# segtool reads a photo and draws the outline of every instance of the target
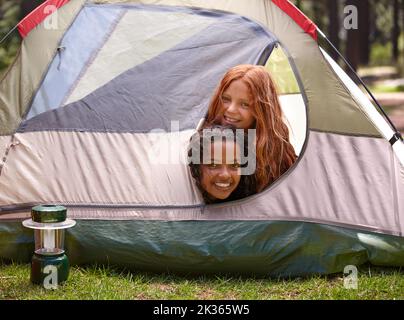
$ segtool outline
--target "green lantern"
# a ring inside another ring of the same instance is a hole
[[[32,208],[31,213],[31,219],[23,221],[23,225],[28,228],[34,229],[35,243],[35,250],[31,264],[31,283],[42,285],[46,288],[57,288],[57,285],[67,280],[69,272],[69,262],[64,250],[64,245],[65,229],[72,227],[77,223],[73,220],[66,218],[67,209],[63,206],[55,205],[40,205]]]

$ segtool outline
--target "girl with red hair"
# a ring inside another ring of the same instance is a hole
[[[283,119],[283,114],[278,97],[276,86],[271,76],[263,66],[247,65],[238,65],[227,71],[218,86],[211,100],[206,120],[208,124],[230,125],[238,129],[256,129],[256,168],[254,176],[256,185],[256,192],[259,192],[272,183],[285,172],[297,159],[294,149],[289,140],[289,130]]]

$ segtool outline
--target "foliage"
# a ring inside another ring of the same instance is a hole
[[[374,66],[391,64],[392,57],[393,17],[393,0],[382,0],[374,1],[369,0],[370,12],[369,41],[372,48],[370,54],[370,65]],[[329,19],[328,0],[292,0],[309,18],[313,20],[320,29],[327,34],[329,31]],[[346,52],[347,30],[344,29],[343,22],[345,17],[344,10],[347,0],[338,0],[339,8],[339,24],[340,22],[339,35],[341,40],[340,47],[341,52]],[[401,57],[400,66],[403,75],[404,73],[404,46],[401,44],[400,55]],[[402,9],[399,15],[399,25],[404,32],[404,27],[403,18],[404,12]],[[404,0],[401,0],[401,7],[403,8]],[[358,12],[359,16],[362,13]]]
[[[399,56],[398,63],[397,67],[400,74],[404,76],[404,32],[403,30],[399,39],[399,50],[401,53]],[[403,28],[404,30],[404,25]],[[403,14],[404,16],[404,13]]]
[[[393,11],[392,0],[380,0],[376,1],[370,1],[371,5],[374,5],[373,12],[375,24],[373,31],[370,36],[372,41],[379,43],[384,44],[391,40],[393,24]]]
[[[370,89],[372,93],[397,93],[404,92],[404,85],[393,86],[385,85],[377,85],[375,86],[370,86]]]
[[[371,48],[370,57],[370,65],[375,66],[383,66],[391,64],[391,57],[392,47],[391,43],[384,44],[384,45],[380,43],[374,43]]]
[[[0,40],[4,38],[9,31],[18,23],[20,11],[20,7],[18,2],[14,1],[0,1]],[[17,31],[13,31],[7,38],[5,41],[0,44],[0,73],[12,62],[17,52],[20,45],[20,39]]]

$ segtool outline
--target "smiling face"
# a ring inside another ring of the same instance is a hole
[[[253,104],[253,100],[248,87],[243,80],[233,80],[230,84],[226,90],[225,89],[221,97],[222,103],[221,117],[220,115],[219,121],[221,125],[230,125],[235,127],[238,129],[245,129],[254,128],[255,124],[255,118],[252,112]]]
[[[231,141],[225,142],[216,141],[211,144],[210,152],[204,158],[203,164],[201,164],[201,186],[208,194],[212,200],[220,199],[222,200],[228,198],[238,185],[240,181],[240,167],[239,162],[240,150],[237,144]]]

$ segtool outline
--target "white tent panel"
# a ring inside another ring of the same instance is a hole
[[[305,104],[303,98],[301,94],[289,94],[287,95],[280,95],[279,98],[281,105],[285,118],[285,123],[288,124],[290,141],[294,148],[297,155],[299,155],[302,149],[303,145],[305,141],[307,128],[307,121]]]
[[[349,91],[362,110],[370,120],[375,126],[382,136],[388,141],[392,138],[395,133],[388,123],[378,111],[368,98],[337,63],[322,49],[320,48],[322,53],[333,69],[338,76]],[[404,164],[404,146],[403,142],[397,141],[396,145],[393,149],[400,161],[403,166]]]

